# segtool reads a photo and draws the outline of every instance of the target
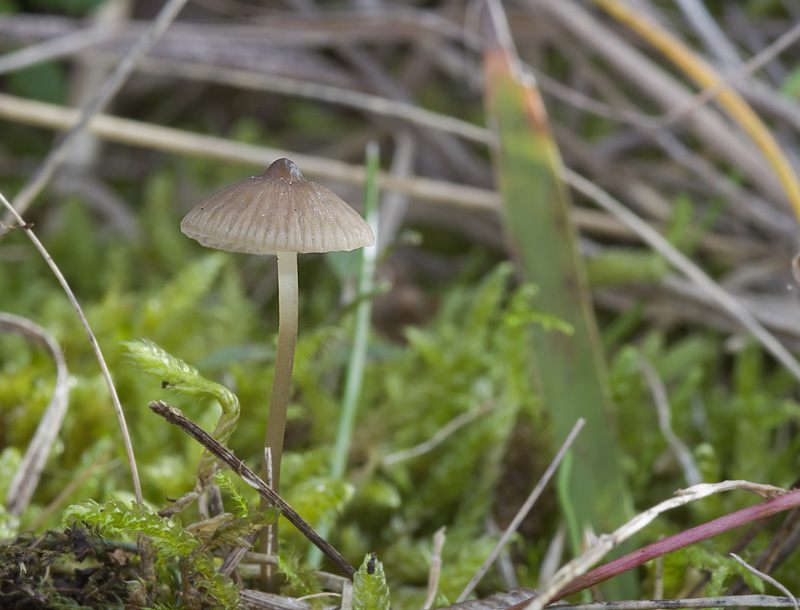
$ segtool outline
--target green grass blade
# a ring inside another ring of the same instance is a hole
[[[485,92],[488,115],[497,137],[494,151],[495,171],[504,202],[508,238],[521,275],[539,287],[534,303],[537,310],[565,321],[575,330],[572,334],[536,327],[531,329],[533,372],[553,422],[556,440],[565,438],[579,416],[587,420],[586,433],[575,442],[568,493],[579,527],[590,525],[596,533],[612,531],[631,515],[629,495],[620,469],[613,413],[607,388],[605,366],[587,284],[584,263],[578,252],[576,236],[570,221],[571,204],[568,192],[560,178],[561,158],[551,134],[544,105],[532,77],[522,73],[514,54],[504,17],[498,4],[490,3],[485,24],[484,71]]]
[[[358,301],[353,339],[353,347],[349,359],[341,411],[331,462],[331,477],[336,478],[344,477],[352,436],[366,361],[366,353],[369,336],[372,300],[366,297],[373,292],[377,253],[377,244],[361,249],[361,261],[358,280]],[[364,206],[364,216],[377,236],[378,208],[379,193],[377,177],[380,169],[379,149],[373,141],[367,148],[366,158],[367,178],[365,185]],[[322,553],[317,547],[313,546],[309,549],[307,560],[310,565],[317,566],[321,563]],[[320,523],[317,529],[321,536],[326,537],[330,529],[330,522]]]
[[[358,296],[359,300],[356,311],[356,318],[353,341],[353,349],[350,356],[345,384],[342,409],[332,459],[331,475],[335,478],[343,477],[349,453],[366,360],[366,353],[370,327],[372,300],[368,297],[373,291],[377,252],[377,244],[362,249],[358,283]],[[377,180],[379,169],[379,154],[377,144],[373,142],[367,147],[366,164],[368,177],[365,185],[364,208],[365,218],[377,236],[378,187]]]

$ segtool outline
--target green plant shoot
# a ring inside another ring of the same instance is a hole
[[[390,606],[389,590],[382,562],[377,560],[375,552],[365,557],[354,577],[353,588],[353,610],[389,610]]]
[[[152,341],[142,339],[122,343],[128,361],[141,371],[161,381],[164,388],[170,388],[185,394],[213,398],[221,405],[222,413],[212,434],[214,438],[224,446],[237,426],[240,410],[238,398],[224,386],[209,380],[200,375],[197,369],[165,351]],[[199,463],[197,472],[198,486],[205,487],[217,471],[217,460],[206,451]]]

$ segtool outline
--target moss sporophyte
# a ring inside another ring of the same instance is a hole
[[[262,478],[268,481],[267,452],[271,455],[272,488],[279,493],[280,468],[287,408],[289,401],[298,322],[297,254],[352,250],[374,244],[374,236],[368,224],[347,204],[327,188],[305,179],[292,161],[284,158],[276,161],[263,173],[225,188],[193,208],[181,222],[181,231],[204,246],[228,251],[262,255],[276,255],[278,267],[279,326],[275,367],[265,441],[265,459],[262,466]],[[261,552],[267,552],[267,535],[261,539]]]

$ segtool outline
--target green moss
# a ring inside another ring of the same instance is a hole
[[[332,481],[328,475],[353,314],[338,307],[341,279],[320,259],[301,260],[302,312],[284,470],[288,500],[313,523],[326,516],[336,519],[331,541],[356,565],[371,548],[385,561],[395,607],[419,607],[425,595],[432,535],[447,524],[439,602],[452,601],[495,542],[484,526],[500,505],[519,504],[551,457],[551,432],[530,375],[524,326],[538,323],[552,333],[570,332],[558,319],[537,312],[531,286],[516,286],[509,264],[494,268],[488,256],[471,261],[465,273],[447,285],[436,286],[437,312],[425,325],[406,329],[402,346],[374,336],[368,348],[360,409],[345,481]],[[273,261],[207,251],[179,234],[181,187],[174,167],[155,172],[140,188],[148,229],[137,243],[119,239],[77,198],[66,201],[59,224],[41,235],[75,288],[110,366],[131,430],[146,499],[159,504],[192,488],[203,448],[149,412],[150,400],[166,399],[206,429],[213,429],[222,414],[223,385],[236,393],[242,406],[238,427],[229,440],[230,447],[253,467],[259,462],[270,390],[277,316],[265,275]],[[639,509],[656,504],[686,482],[659,429],[655,410],[636,358],[644,356],[667,385],[674,433],[688,445],[706,482],[738,477],[790,487],[795,481],[800,442],[791,432],[800,420],[791,378],[773,366],[757,345],[748,343],[727,351],[720,334],[692,329],[648,331],[636,310],[610,328],[610,385],[616,406],[625,469]],[[94,474],[81,482],[64,504],[80,504],[102,521],[100,498],[129,498],[131,485],[108,392],[82,328],[51,274],[18,231],[2,240],[25,254],[18,263],[0,265],[4,309],[28,317],[52,332],[64,351],[70,373],[71,406],[30,508],[20,517],[22,530],[69,484],[92,467]],[[43,350],[4,333],[0,337],[0,481],[9,481],[54,390],[55,367]],[[742,507],[753,501],[739,493],[713,497],[662,518],[640,536],[643,543]],[[523,582],[534,586],[536,563],[556,522],[551,489],[536,507],[536,533],[520,536]],[[198,369],[171,360],[176,369],[151,370],[145,376],[125,361],[119,342],[133,342],[152,356],[179,355]],[[188,160],[183,165],[195,189],[212,190],[241,169]],[[297,575],[297,586],[313,587],[292,554],[302,557],[306,541],[289,526],[281,528],[285,572]],[[675,591],[685,584],[690,564],[716,571],[705,557],[685,555],[670,577]],[[232,521],[249,516],[258,497],[247,487],[238,498],[230,497]],[[159,554],[156,561],[165,582],[179,586],[179,556]],[[455,418],[484,410],[436,444],[426,445]],[[675,242],[690,233],[694,214],[676,210]],[[209,390],[203,397],[174,391],[190,378]],[[731,542],[733,533],[707,543],[708,552],[719,553]],[[419,454],[393,463],[385,458],[422,445]],[[797,573],[800,559],[791,557],[776,575]],[[491,572],[479,592],[494,592],[502,586]],[[0,512],[5,535],[20,530]],[[229,533],[235,538],[250,526],[235,523]],[[58,526],[58,510],[40,529]],[[118,501],[119,510],[136,516],[129,504]],[[182,519],[190,524],[197,514],[186,511]],[[447,238],[441,250],[459,248]],[[766,544],[766,533],[752,547]],[[161,350],[138,340],[145,337]]]

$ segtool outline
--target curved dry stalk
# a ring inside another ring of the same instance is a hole
[[[676,4],[685,17],[688,23],[701,39],[706,47],[716,58],[720,63],[731,65],[739,64],[739,56],[737,50],[718,24],[702,0],[676,0]]]
[[[689,485],[695,485],[702,482],[702,477],[687,446],[674,432],[671,425],[671,407],[665,386],[654,367],[643,355],[638,354],[637,363],[650,389],[651,396],[656,407],[660,429],[668,445],[679,462],[684,473],[684,477]]]
[[[27,508],[34,492],[53,444],[60,430],[67,411],[69,399],[68,371],[61,348],[53,336],[40,326],[25,318],[5,312],[0,312],[0,328],[14,332],[44,346],[50,353],[56,365],[57,374],[54,392],[41,418],[24,456],[12,480],[7,493],[6,506],[9,513],[17,518]]]
[[[365,167],[311,155],[241,143],[223,138],[192,133],[181,130],[105,115],[97,115],[88,128],[90,132],[109,141],[156,150],[259,166],[268,165],[276,158],[289,157],[302,164],[306,174],[347,184],[363,185],[366,178]],[[474,187],[468,187],[443,181],[395,174],[381,173],[379,183],[383,191],[399,193],[424,201],[470,210],[500,212],[500,198],[496,192]],[[0,117],[32,125],[59,130],[69,129],[77,119],[77,110],[21,98],[0,93]],[[768,248],[755,241],[712,234],[705,237],[701,243],[701,248],[716,256],[723,256],[730,260],[749,260],[768,252]],[[626,239],[637,235],[613,216],[592,210],[578,208],[573,210],[573,218],[580,229],[593,234]]]
[[[655,130],[665,129],[715,97],[722,91],[737,84],[740,80],[751,75],[795,42],[800,35],[800,22],[741,65],[735,72],[718,79],[675,106],[660,116],[649,115],[642,112],[615,107],[607,103],[598,101],[579,91],[572,89],[526,63],[525,68],[534,73],[542,88],[558,99],[583,110],[614,121],[627,123],[644,129]],[[696,3],[695,0],[677,0],[681,2],[689,2]],[[735,62],[740,63],[737,56]]]
[[[461,414],[455,417],[436,432],[432,437],[416,446],[398,451],[385,456],[382,460],[383,466],[389,466],[405,460],[420,456],[432,450],[443,442],[450,436],[459,429],[477,418],[489,412],[495,407],[495,403],[490,402],[481,406]]]
[[[583,5],[573,0],[538,0],[534,3],[537,10],[543,9],[592,52],[605,59],[622,78],[635,84],[637,90],[666,110],[683,104],[694,94],[676,78],[604,24]],[[784,200],[785,193],[769,168],[763,157],[740,132],[731,129],[729,123],[715,109],[708,106],[702,106],[685,118],[694,136],[699,139],[719,156],[739,169],[764,193],[777,200]]]
[[[684,117],[698,107],[710,101],[724,91],[737,83],[743,78],[752,74],[795,42],[800,36],[800,21],[782,35],[771,44],[752,57],[732,74],[726,77],[718,77],[716,81],[706,87],[680,106],[672,109],[663,116],[658,122],[657,128],[665,128]]]
[[[800,610],[798,606],[798,602],[795,596],[790,592],[788,588],[767,574],[760,571],[750,565],[735,553],[730,553],[731,556],[741,565],[746,569],[761,579],[779,589],[783,593],[791,599],[794,609],[795,610]]]
[[[134,453],[124,414],[109,370],[101,350],[78,301],[62,273],[46,249],[20,215],[0,192],[0,201],[24,230],[51,269],[75,310],[88,337],[106,382],[120,427],[132,476],[135,496],[138,503],[142,504],[143,500]]]

